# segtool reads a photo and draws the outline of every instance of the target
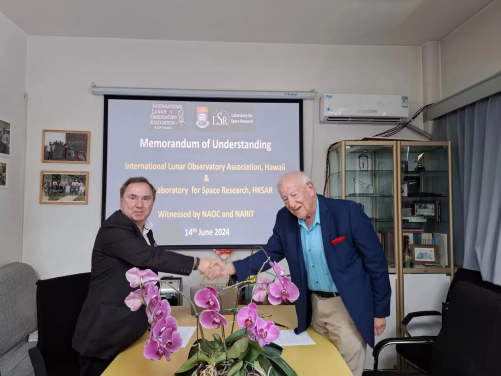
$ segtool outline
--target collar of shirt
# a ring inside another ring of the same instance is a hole
[[[319,204],[319,201],[317,196],[316,203],[316,209],[315,218],[312,224],[311,228],[313,228],[316,224],[320,224]],[[298,222],[300,226],[304,227],[307,231],[308,229],[308,228],[304,220],[298,218]]]
[[[148,232],[152,229],[153,225],[147,218],[144,224],[144,228],[142,232],[142,234],[147,243],[151,246],[149,239],[147,236]],[[138,227],[140,230],[141,232],[141,229],[138,225]]]

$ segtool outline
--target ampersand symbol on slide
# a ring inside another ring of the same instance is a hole
[[[208,175],[205,175],[204,177],[204,181],[207,182],[209,182],[209,178]]]

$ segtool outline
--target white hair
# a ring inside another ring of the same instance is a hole
[[[308,186],[306,185],[312,181],[310,179],[304,172],[300,171],[292,171],[285,173],[279,180],[277,184],[277,188],[280,192],[280,188],[284,181],[290,179],[296,179],[301,183],[303,187],[304,187]]]

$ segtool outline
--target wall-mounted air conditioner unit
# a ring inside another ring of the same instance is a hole
[[[395,125],[405,121],[409,116],[408,101],[408,97],[401,95],[368,95],[346,94],[324,94],[320,100],[320,117],[321,123],[359,123],[386,124]]]

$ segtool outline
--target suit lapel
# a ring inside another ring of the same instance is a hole
[[[322,195],[318,195],[319,207],[317,210],[320,210],[320,219],[322,232],[322,236],[324,249],[327,256],[327,250],[331,249],[330,248],[330,239],[331,217],[329,214],[329,210],[326,203],[324,198]]]

